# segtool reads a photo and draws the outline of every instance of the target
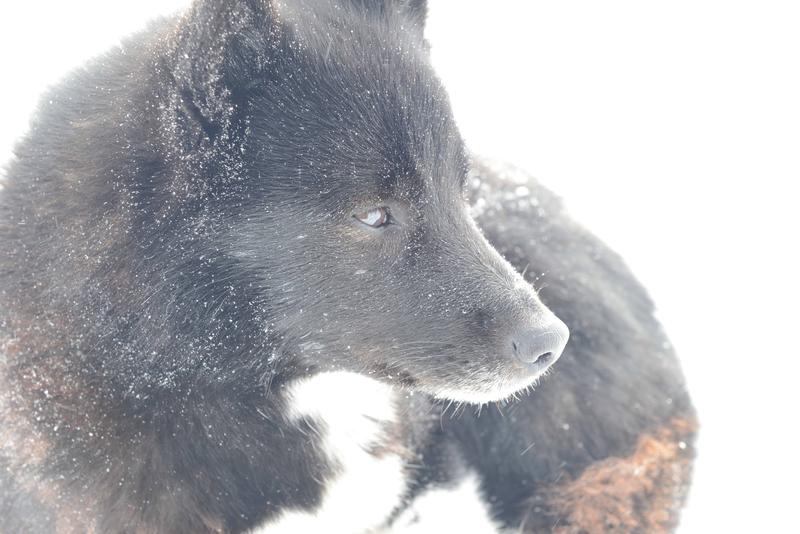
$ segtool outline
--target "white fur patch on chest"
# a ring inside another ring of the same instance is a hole
[[[489,508],[481,493],[478,476],[471,472],[451,486],[429,488],[416,497],[409,507],[398,516],[386,534],[439,534],[451,532],[482,534],[497,534],[502,530],[491,516]]]
[[[313,511],[289,510],[255,530],[255,534],[280,533],[327,532],[355,533],[372,531],[383,525],[408,489],[403,460],[399,455],[389,453],[375,454],[375,449],[386,441],[387,430],[397,424],[398,392],[391,387],[363,375],[347,372],[325,372],[293,382],[287,392],[290,420],[310,419],[320,432],[320,447],[333,467],[334,474],[324,481],[321,505]]]

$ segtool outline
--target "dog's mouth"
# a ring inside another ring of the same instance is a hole
[[[474,355],[457,359],[440,351],[444,348],[456,349],[455,345],[435,346],[417,342],[414,347],[422,345],[431,350],[423,352],[427,357],[408,361],[391,354],[389,349],[365,350],[360,361],[369,363],[359,371],[381,381],[410,392],[416,391],[443,401],[476,405],[498,402],[519,398],[531,392],[542,378],[548,375],[554,364],[560,358],[561,350],[540,352],[536,357],[519,358],[520,348],[516,346],[512,355],[501,358],[478,357]]]
[[[521,376],[505,378],[499,377],[488,380],[481,380],[473,385],[467,384],[456,387],[448,387],[434,388],[433,396],[440,400],[479,405],[516,399],[528,394],[533,390],[543,376],[548,374],[554,359],[550,358],[530,364],[528,371]]]

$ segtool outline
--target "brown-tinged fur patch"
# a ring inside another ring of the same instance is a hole
[[[93,414],[78,410],[68,402],[82,385],[77,380],[69,381],[60,380],[65,371],[63,360],[46,355],[57,355],[62,348],[45,335],[35,322],[26,322],[15,316],[10,329],[17,337],[4,339],[0,347],[4,360],[0,373],[0,432],[0,453],[14,474],[12,486],[30,501],[31,506],[52,518],[52,531],[56,534],[92,534],[96,529],[85,520],[87,510],[63,491],[56,483],[41,474],[48,468],[54,448],[51,434],[55,425],[73,425],[79,428],[88,428]],[[29,361],[29,347],[42,346],[44,356]],[[53,328],[60,326],[56,318],[51,316],[43,320]]]
[[[675,417],[666,424],[640,436],[634,451],[629,456],[608,458],[589,466],[577,478],[563,479],[552,485],[541,488],[531,500],[529,509],[523,521],[523,532],[551,532],[559,534],[597,534],[611,532],[631,532],[652,533],[669,532],[676,526],[679,510],[685,498],[691,474],[691,465],[694,454],[691,444],[697,425],[696,419]]]

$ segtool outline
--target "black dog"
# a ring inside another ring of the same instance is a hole
[[[469,162],[442,86],[430,68],[424,35],[425,0],[217,0],[200,0],[182,17],[161,22],[76,73],[45,98],[29,134],[17,148],[0,199],[0,364],[2,425],[1,532],[257,532],[494,531],[508,527],[534,531],[658,530],[674,526],[689,476],[694,419],[678,365],[653,315],[650,301],[616,256],[566,217],[554,197],[526,177],[521,183]],[[502,403],[533,385],[564,351],[564,358],[532,396]],[[504,257],[543,286],[540,297]]]

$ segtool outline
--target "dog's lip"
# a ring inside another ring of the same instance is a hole
[[[461,402],[469,404],[480,405],[496,402],[500,402],[514,398],[530,390],[537,385],[539,379],[546,375],[555,359],[544,364],[540,363],[525,364],[518,362],[516,377],[499,382],[495,387],[483,388],[438,388],[430,393],[439,400]]]

